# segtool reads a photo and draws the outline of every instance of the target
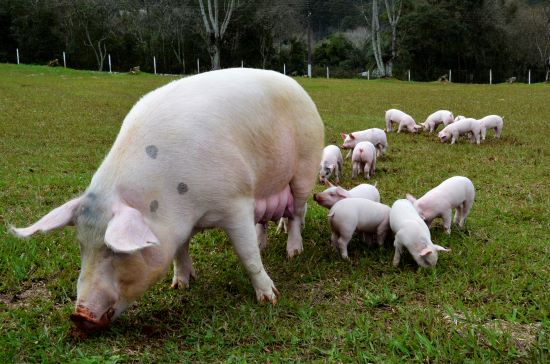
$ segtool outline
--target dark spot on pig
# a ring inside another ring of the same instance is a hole
[[[153,159],[156,159],[158,152],[158,148],[154,145],[150,145],[145,148],[147,155]]]
[[[156,212],[159,206],[159,204],[157,200],[153,200],[152,202],[151,200],[150,206],[150,210],[152,213]]]
[[[187,192],[188,190],[188,186],[186,184],[182,182],[183,183],[179,183],[177,187],[177,190],[179,194],[183,194]]]
[[[93,201],[97,199],[97,195],[95,193],[91,192],[89,193],[88,194],[87,192],[86,197],[89,199]]]

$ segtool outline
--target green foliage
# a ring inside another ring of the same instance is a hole
[[[548,362],[550,352],[548,227],[550,223],[549,154],[546,131],[550,112],[547,106],[549,85],[467,85],[432,83],[408,83],[391,80],[333,80],[297,78],[315,101],[325,123],[326,143],[341,144],[340,132],[383,126],[384,111],[391,106],[407,111],[419,122],[440,107],[473,117],[494,113],[505,116],[503,136],[497,141],[489,130],[487,140],[477,147],[462,139],[454,146],[439,143],[433,134],[388,133],[389,153],[378,160],[376,176],[368,182],[377,184],[383,202],[389,204],[409,191],[418,196],[452,175],[466,175],[476,184],[476,202],[463,230],[455,227],[448,237],[437,220],[432,231],[433,242],[452,248],[452,252],[441,255],[436,269],[417,269],[410,256],[397,268],[391,267],[392,249],[391,238],[383,248],[367,247],[355,236],[349,245],[350,261],[343,261],[329,246],[330,230],[326,221],[327,210],[310,201],[304,234],[304,252],[293,260],[286,259],[286,238],[270,227],[268,248],[262,252],[263,263],[282,295],[277,306],[257,304],[251,284],[223,232],[214,229],[197,235],[189,248],[199,277],[188,290],[172,291],[168,275],[133,305],[108,330],[84,339],[73,333],[68,316],[73,309],[80,258],[73,228],[21,240],[7,234],[8,223],[23,227],[84,190],[115,139],[124,116],[143,94],[174,79],[143,74],[137,77],[32,66],[0,65],[0,156],[0,242],[0,362],[362,362],[391,363],[414,362],[507,362],[511,363]],[[364,180],[350,180],[350,162],[346,159],[342,184],[347,189]],[[325,188],[316,184],[314,193]]]

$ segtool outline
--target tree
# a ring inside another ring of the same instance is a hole
[[[204,2],[203,0],[199,0],[200,10],[206,34],[205,38],[208,48],[208,52],[210,56],[211,60],[212,69],[216,70],[221,68],[220,63],[220,54],[222,42],[231,18],[233,12],[236,6],[235,0],[223,0],[223,19],[220,25],[220,9],[218,5],[218,0],[207,0],[207,9],[205,9]]]
[[[371,26],[371,42],[374,56],[377,67],[377,72],[380,77],[384,77],[386,74],[385,67],[382,56],[381,43],[381,31],[379,19],[379,13],[378,0],[372,0],[370,15],[368,9],[369,7],[364,5],[362,1],[361,2],[360,10],[366,23]]]
[[[392,33],[391,38],[391,57],[388,62],[387,73],[391,78],[393,71],[393,63],[397,55],[397,25],[399,21],[403,4],[401,0],[385,0],[385,5],[387,13],[388,19],[391,29]]]

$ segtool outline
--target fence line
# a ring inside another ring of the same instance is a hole
[[[372,70],[369,69],[364,72],[358,73],[362,77],[366,77],[369,81],[371,77],[371,73],[374,78],[380,77],[376,69]],[[469,80],[463,81],[458,83],[474,83],[473,75],[478,74],[478,81],[480,73],[475,71],[473,72],[466,70],[459,70],[459,74],[462,72],[466,72],[469,76]],[[532,81],[532,70],[528,68],[526,78],[521,77],[524,83],[531,85]],[[307,77],[313,77],[313,64],[307,64]],[[491,67],[488,71],[488,77],[489,75],[488,83],[493,85],[493,73]],[[156,56],[153,56],[153,74],[158,75],[157,71]],[[413,81],[413,76],[410,68],[405,75],[409,82]],[[518,81],[518,77],[514,76],[505,79],[505,82],[512,83]],[[63,62],[63,67],[67,68],[67,56],[65,51],[62,52]],[[20,60],[21,55],[18,48],[16,48],[16,63],[21,65]],[[108,53],[108,59],[109,73],[112,73],[112,66],[111,55]],[[326,78],[330,79],[330,66],[325,64],[326,74]],[[452,69],[449,69],[447,82],[452,82]],[[283,63],[282,73],[286,75],[288,70],[286,63]],[[200,59],[197,57],[197,73],[201,73],[200,64]],[[241,68],[244,68],[244,60],[241,60]],[[548,82],[543,76],[541,82]],[[320,72],[318,68],[316,73]],[[440,78],[446,77],[447,75],[445,75]],[[337,70],[335,74],[339,74]],[[475,82],[483,84],[483,82]],[[166,75],[161,73],[159,74]]]

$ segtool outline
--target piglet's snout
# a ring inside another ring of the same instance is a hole
[[[78,305],[74,313],[70,314],[70,318],[79,329],[89,332],[99,330],[105,328],[110,324],[111,320],[114,315],[115,311],[113,308],[109,308],[106,312],[104,312],[98,320],[97,316],[87,308],[82,305]]]

